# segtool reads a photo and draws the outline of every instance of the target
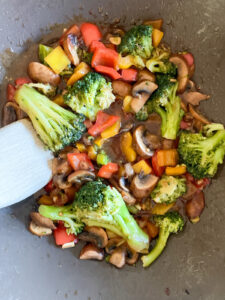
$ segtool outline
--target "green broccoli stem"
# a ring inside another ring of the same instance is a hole
[[[151,265],[160,255],[163,251],[165,247],[170,234],[169,230],[163,229],[165,228],[160,228],[159,235],[158,240],[157,238],[156,244],[152,251],[147,255],[142,256],[141,261],[142,259],[143,265],[143,267],[147,267]]]
[[[49,206],[45,205],[41,205],[39,208],[39,213],[43,216],[48,218],[54,221],[61,221],[65,222],[65,225],[69,227],[69,233],[72,233],[77,234],[81,232],[81,228],[84,226],[82,224],[77,222],[74,213],[73,215],[73,210],[72,205],[62,206],[64,207]]]

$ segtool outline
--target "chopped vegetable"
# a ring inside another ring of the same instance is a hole
[[[136,159],[136,153],[134,149],[133,148],[132,144],[133,140],[132,136],[130,132],[126,132],[122,134],[121,139],[121,145],[120,145],[122,153],[123,153],[126,158],[127,161],[130,162],[134,162]]]
[[[81,152],[86,152],[86,148],[84,144],[79,142],[77,142],[76,144],[76,148],[80,151],[79,152],[83,153]]]
[[[161,41],[163,37],[164,33],[158,29],[154,28],[152,34],[152,42],[154,47],[158,47],[158,46]]]
[[[71,76],[67,82],[67,86],[71,86],[72,85],[76,82],[82,78],[87,74],[90,72],[90,68],[85,62],[81,62],[75,69],[73,74]]]
[[[148,20],[143,23],[145,25],[150,25],[154,28],[157,28],[155,29],[161,30],[161,28],[163,24],[163,19],[159,19],[155,20]]]
[[[99,111],[97,115],[96,121],[95,124],[88,129],[88,133],[93,136],[97,136],[98,135],[108,128],[115,124],[119,119],[119,117],[117,116],[113,116],[105,113],[101,111]]]
[[[94,146],[88,146],[87,151],[88,157],[92,160],[96,160],[97,154],[97,152]]]
[[[141,252],[148,249],[149,245],[149,239],[147,234],[141,230],[134,219],[130,214],[120,193],[114,188],[107,186],[101,182],[97,181],[92,181],[82,186],[78,193],[77,192],[73,204],[62,207],[46,206],[41,205],[39,208],[39,213],[44,216],[56,221],[61,220],[65,222],[65,226],[68,226],[67,231],[77,234],[82,230],[82,223],[88,226],[94,226],[106,228],[120,236],[127,242],[130,247],[138,252]]]
[[[51,84],[37,83],[28,83],[27,86],[32,87],[38,90],[38,91],[46,96],[51,98],[55,96],[56,94],[56,90],[57,90],[56,86],[50,85]]]
[[[61,107],[50,100],[45,96],[36,91],[35,89],[30,87],[25,84],[16,90],[15,99],[23,111],[25,111],[29,116],[37,133],[45,144],[54,152],[63,149],[67,145],[80,139],[86,128],[83,123],[84,119],[82,116],[73,113]]]
[[[176,166],[178,161],[178,153],[176,149],[169,149],[167,150],[159,150],[157,153],[157,158],[158,164],[160,167],[171,166]]]
[[[99,173],[98,171],[98,176],[104,178],[109,179],[114,173],[118,172],[119,168],[117,164],[116,163],[112,163],[110,162],[100,168]]]
[[[159,237],[157,241],[155,246],[148,255],[144,255],[141,259],[143,263],[143,267],[147,267],[151,265],[158,257],[161,254],[165,247],[170,234],[174,233],[178,233],[178,232],[183,230],[184,225],[184,221],[179,213],[175,212],[170,212],[163,216],[158,216],[154,217],[154,220],[159,227],[160,228],[159,233]]]
[[[70,64],[70,60],[69,59],[63,50],[60,46],[58,46],[50,52],[45,58],[44,60],[51,68],[56,74],[59,74],[61,72]]]
[[[157,203],[151,210],[152,215],[163,215],[167,213],[175,204],[175,202],[169,204],[161,203]]]
[[[93,55],[91,64],[93,68],[100,65],[102,66],[109,67],[115,69],[119,68],[118,67],[118,61],[119,57],[117,52],[114,50],[107,48],[101,48],[103,47],[95,49],[95,50]]]
[[[14,101],[14,98],[16,90],[15,86],[11,85],[13,84],[8,84],[7,87],[7,100],[10,101]]]
[[[16,86],[20,86],[24,84],[31,83],[31,80],[29,78],[23,77],[19,77],[21,78],[17,78],[15,81],[15,84]]]
[[[64,95],[64,99],[66,104],[72,108],[76,112],[84,115],[92,121],[95,120],[98,111],[108,108],[115,99],[115,97],[112,92],[111,82],[106,82],[105,78],[99,74],[94,72],[90,72],[81,79],[74,83],[71,87],[69,86],[67,91]]]
[[[103,43],[96,40],[95,40],[93,41],[92,41],[89,48],[90,52],[94,52],[96,50],[100,48],[105,48],[105,45]]]
[[[182,175],[186,173],[186,165],[178,165],[174,167],[166,167],[165,171],[166,175],[170,175],[175,176]]]
[[[155,152],[152,158],[152,165],[154,173],[156,176],[161,177],[165,170],[165,167],[163,167],[159,166],[158,161],[158,151],[155,151]]]
[[[80,32],[80,31],[79,27],[75,24],[72,25],[64,32],[59,41],[59,44],[62,45],[63,43],[63,42],[68,35],[71,34],[78,36]]]
[[[169,204],[174,202],[181,196],[186,193],[186,180],[183,178],[179,178],[177,177],[164,175],[158,182],[157,185],[151,193],[151,199],[155,201],[157,203],[164,203]]]
[[[58,226],[57,229],[54,230],[54,236],[56,245],[61,246],[64,244],[72,242],[76,243],[78,241],[75,235],[73,234],[67,234],[67,232],[66,227],[62,226]]]
[[[126,96],[125,96],[123,100],[123,108],[124,112],[128,113],[132,112],[131,103],[133,98],[131,97],[133,96],[128,96],[130,95]],[[148,114],[147,115],[148,117]]]
[[[46,64],[45,59],[48,55],[48,54],[52,52],[53,48],[42,44],[39,44],[39,58],[40,62]]]
[[[137,76],[138,72],[136,69],[130,68],[128,69],[126,69],[122,70],[121,74],[121,78],[126,81],[135,81],[137,80]]]
[[[53,189],[53,180],[50,180],[46,186],[44,188],[47,193],[50,193]]]
[[[103,139],[107,139],[112,137],[118,134],[120,129],[121,123],[119,118],[113,125],[106,129],[102,132],[101,131],[101,136]]]
[[[146,175],[151,173],[152,171],[152,169],[148,163],[144,160],[141,160],[132,166],[135,173],[139,174],[140,173],[144,173]]]
[[[99,29],[95,24],[89,23],[83,23],[80,28],[82,36],[86,46],[89,47],[91,45],[92,41],[99,41],[102,37],[102,35]]]
[[[52,101],[56,104],[63,107],[66,107],[66,105],[64,101],[64,99],[62,95],[57,95]]]
[[[100,73],[105,75],[108,76],[114,80],[116,80],[122,77],[121,76],[114,68],[113,70],[113,68],[100,65],[99,65],[95,67],[95,70]]]
[[[86,153],[68,153],[67,156],[69,164],[70,164],[75,171],[80,170],[88,170],[93,171],[94,169],[94,167],[91,161]]]
[[[97,157],[96,160],[98,165],[105,165],[109,163],[110,161],[109,157],[107,155],[104,151],[101,151],[98,155],[97,153]]]

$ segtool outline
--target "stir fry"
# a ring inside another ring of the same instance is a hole
[[[170,234],[176,234],[184,230],[185,222],[198,223],[205,206],[204,189],[210,184],[225,156],[225,130],[222,124],[213,123],[199,112],[198,107],[201,101],[207,100],[209,96],[201,93],[192,80],[195,64],[193,55],[188,52],[173,53],[163,42],[162,20],[145,21],[142,25],[136,25],[125,31],[117,25],[111,26],[103,33],[97,25],[89,23],[76,24],[65,30],[55,45],[42,44],[38,45],[39,62],[30,62],[28,66],[28,77],[15,79],[15,84],[9,83],[7,90],[8,101],[5,106],[5,124],[10,122],[10,110],[15,110],[17,120],[28,116],[42,142],[55,154],[52,168],[53,178],[46,186],[43,194],[37,201],[39,205],[37,211],[31,213],[30,231],[37,236],[53,235],[57,246],[64,248],[74,247],[80,240],[86,243],[80,253],[80,259],[88,259],[105,260],[120,269],[126,264],[135,265],[140,256],[144,267],[150,266],[160,255],[166,246]]]

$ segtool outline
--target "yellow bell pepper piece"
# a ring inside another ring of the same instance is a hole
[[[163,19],[158,19],[156,20],[148,20],[143,23],[145,25],[150,25],[154,28],[160,30],[163,24]]]
[[[59,95],[55,97],[52,101],[60,106],[65,107],[67,106],[65,103],[62,95]]]
[[[102,144],[103,146],[104,140],[104,139],[100,137],[96,139],[95,138],[94,142],[97,146],[101,148]]]
[[[125,168],[121,165],[119,168],[118,175],[119,177],[123,177],[125,174]]]
[[[132,145],[132,136],[130,132],[126,132],[122,135],[121,140],[121,150],[122,152],[126,158],[128,162],[134,162],[136,159],[136,153],[133,148]]]
[[[164,33],[158,29],[154,28],[152,34],[152,39],[154,48],[155,47],[157,47],[161,41],[163,37]]]
[[[131,97],[133,96],[126,96],[123,100],[123,108],[124,112],[128,113],[132,112],[131,103],[133,98]]]
[[[51,197],[47,195],[44,195],[40,197],[38,201],[38,204],[41,205],[53,205],[53,201]]]
[[[69,59],[62,48],[60,47],[62,46],[58,46],[54,49],[45,57],[45,61],[51,68],[56,74],[59,74],[61,72],[71,63]]]
[[[76,147],[82,154],[82,152],[86,152],[86,148],[84,144],[79,142],[76,143]]]
[[[176,203],[166,204],[159,204],[161,203],[157,204],[151,209],[151,213],[157,215],[163,215],[169,211],[175,204]]]
[[[121,124],[120,120],[120,118],[117,122],[105,130],[101,133],[101,136],[103,139],[107,139],[112,137],[118,134],[120,129]]]
[[[141,160],[132,166],[135,173],[140,174],[138,173],[144,172],[145,175],[150,174],[152,171],[152,169],[145,160]]]
[[[166,167],[165,171],[166,175],[170,175],[174,176],[178,175],[182,175],[186,173],[186,165],[178,165],[175,167]]]
[[[67,86],[73,85],[74,83],[83,77],[88,73],[90,72],[90,68],[85,62],[81,62],[75,69],[74,72],[68,80],[67,82]]]
[[[96,160],[97,155],[97,151],[96,151],[94,146],[89,146],[87,147],[87,151],[88,157],[92,160]]]
[[[119,56],[119,62],[118,60],[119,69],[126,69],[130,68],[133,64],[133,57],[132,55],[128,55],[123,57],[120,55]]]

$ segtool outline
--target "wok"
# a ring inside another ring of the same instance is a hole
[[[129,267],[119,270],[107,264],[93,261],[81,261],[77,259],[80,247],[64,250],[56,248],[51,238],[40,239],[30,234],[27,229],[29,211],[35,207],[33,198],[0,211],[0,300],[76,299],[83,300],[161,299],[189,299],[220,300],[225,299],[225,233],[225,207],[224,203],[225,185],[225,168],[222,169],[218,177],[206,191],[207,206],[201,218],[201,222],[195,225],[188,224],[183,233],[170,239],[168,247],[161,257],[148,269],[144,270],[139,263],[137,267]],[[14,78],[24,74],[26,60],[18,58],[17,54],[29,48],[45,34],[53,29],[55,37],[59,36],[64,26],[59,24],[85,19],[91,21],[105,23],[111,22],[116,18],[120,18],[122,24],[127,25],[137,21],[162,17],[164,21],[165,39],[171,46],[173,50],[190,50],[196,58],[196,68],[195,79],[204,92],[212,95],[211,99],[202,105],[203,112],[214,120],[225,123],[224,83],[225,75],[225,60],[224,55],[225,39],[224,30],[225,22],[224,15],[225,11],[224,0],[209,1],[141,0],[106,0],[102,1],[92,0],[53,0],[49,1],[39,0],[1,0],[0,27],[1,79],[5,76]],[[5,80],[1,87],[1,104],[5,98]],[[34,56],[34,51],[29,50],[25,57]]]

